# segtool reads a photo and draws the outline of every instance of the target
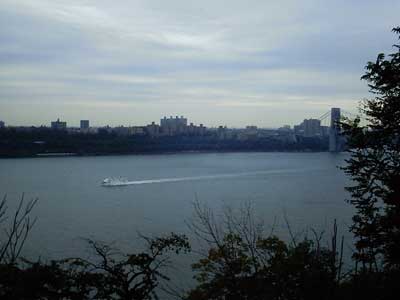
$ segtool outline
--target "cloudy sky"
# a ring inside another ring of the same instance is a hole
[[[366,62],[375,59],[377,53],[390,51],[396,37],[389,30],[399,24],[400,1],[352,0],[295,0],[291,1],[247,0],[238,1],[198,0],[80,0],[0,0],[0,119],[11,125],[47,124],[58,117],[67,121],[69,125],[78,125],[79,119],[90,119],[92,125],[139,125],[159,120],[163,115],[185,115],[191,121],[209,126],[224,125],[238,127],[251,124],[263,127],[275,127],[285,124],[295,124],[305,118],[320,116],[334,105],[354,112],[358,101],[369,95],[366,83],[359,80]]]

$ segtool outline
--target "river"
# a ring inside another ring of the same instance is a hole
[[[82,255],[86,248],[82,238],[92,238],[108,242],[115,241],[120,248],[127,249],[136,246],[138,232],[148,235],[156,235],[173,231],[190,234],[185,223],[193,216],[193,203],[196,198],[217,211],[226,206],[237,207],[244,202],[251,202],[256,215],[264,221],[268,228],[276,219],[275,232],[287,238],[288,230],[282,216],[286,216],[294,232],[302,233],[311,228],[330,231],[333,220],[337,218],[342,234],[348,237],[347,227],[351,221],[352,209],[345,201],[346,195],[344,188],[349,182],[338,166],[344,164],[345,154],[317,153],[188,153],[184,154],[45,158],[0,159],[0,195],[6,194],[11,212],[23,192],[29,198],[40,198],[32,214],[38,219],[25,248],[25,255],[48,258]],[[136,184],[120,187],[102,187],[101,182],[105,177],[121,176]]]

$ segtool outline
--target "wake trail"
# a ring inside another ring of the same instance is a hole
[[[146,184],[167,183],[177,182],[190,181],[194,181],[214,179],[220,179],[229,178],[242,177],[256,175],[261,175],[266,174],[270,175],[292,173],[302,171],[295,169],[288,169],[284,170],[280,170],[260,171],[247,172],[235,173],[222,174],[206,175],[197,176],[181,177],[166,178],[154,179],[139,180],[131,181],[127,181],[122,184],[117,185],[142,185]]]

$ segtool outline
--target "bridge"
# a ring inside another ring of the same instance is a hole
[[[339,152],[343,150],[344,146],[344,140],[340,133],[340,128],[339,123],[343,117],[353,119],[358,116],[350,112],[335,107],[328,111],[316,119],[318,119],[321,121],[321,125],[329,126],[329,152]]]

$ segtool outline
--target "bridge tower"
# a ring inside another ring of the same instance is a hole
[[[341,143],[340,134],[339,122],[341,117],[341,112],[340,108],[331,108],[331,120],[329,134],[329,151],[332,152],[340,152],[342,147]]]

